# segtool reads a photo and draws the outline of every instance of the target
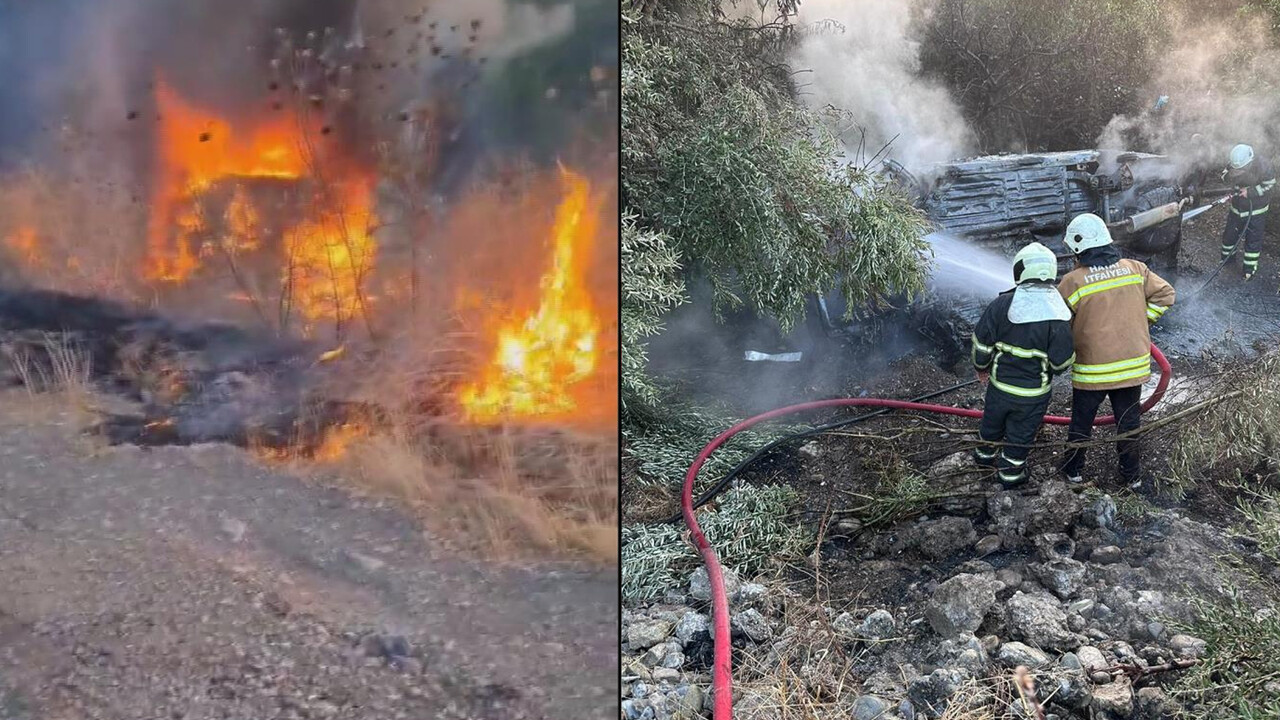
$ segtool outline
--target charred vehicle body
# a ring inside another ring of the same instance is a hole
[[[994,155],[938,164],[913,174],[895,161],[887,160],[882,173],[905,189],[927,216],[936,231],[1012,257],[1018,248],[1036,240],[1053,250],[1064,273],[1073,261],[1061,238],[1067,224],[1078,214],[1093,213],[1105,219],[1123,256],[1141,260],[1166,277],[1174,275],[1182,234],[1182,213],[1205,198],[1230,191],[1207,169],[1187,169],[1168,156],[1126,151],[1082,150],[1066,152]],[[989,296],[971,301],[949,296],[944,303],[927,297],[901,311],[911,314],[911,323],[942,348],[947,358],[963,356],[965,337]],[[843,321],[844,307],[836,296],[814,298],[816,317],[826,335],[856,340],[867,336],[867,324]]]

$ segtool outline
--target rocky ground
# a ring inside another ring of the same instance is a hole
[[[12,391],[0,398],[0,718],[7,720],[97,720],[253,718],[598,718],[612,714],[618,597],[616,573],[565,564],[502,567],[454,555],[405,513],[388,503],[355,496],[337,484],[310,482],[263,467],[239,449],[218,445],[171,448],[100,447],[83,437],[74,409]]]
[[[994,492],[965,513],[923,517],[879,531],[865,530],[855,519],[835,523],[821,552],[785,582],[768,587],[731,579],[738,713],[751,718],[803,718],[802,701],[863,719],[1029,717],[1008,682],[1017,666],[1029,667],[1048,718],[1157,719],[1173,717],[1182,704],[1163,689],[1205,652],[1206,642],[1179,629],[1194,620],[1197,600],[1222,599],[1234,592],[1259,608],[1268,606],[1280,571],[1256,551],[1256,544],[1173,510],[1153,511],[1141,517],[1121,517],[1110,494],[1081,493],[1043,472],[1032,484],[1016,490]],[[686,590],[669,593],[662,603],[623,612],[623,716],[630,719],[704,715],[711,654],[705,573],[699,570]],[[799,701],[788,679],[804,687]]]

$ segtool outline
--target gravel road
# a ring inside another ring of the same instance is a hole
[[[171,720],[302,718],[366,719],[491,718],[605,718],[616,712],[618,595],[616,572],[566,565],[502,567],[450,554],[396,507],[262,467],[238,449],[221,446],[149,449],[96,447],[78,434],[73,413],[55,408],[34,415],[25,394],[0,395],[0,720]]]

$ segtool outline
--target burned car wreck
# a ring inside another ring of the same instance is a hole
[[[1166,277],[1176,275],[1184,210],[1227,191],[1208,169],[1188,168],[1169,156],[1127,151],[1083,150],[1064,152],[992,155],[933,165],[913,173],[894,160],[886,160],[881,174],[904,189],[928,218],[937,235],[958,240],[977,251],[990,250],[1010,258],[1020,246],[1036,240],[1056,252],[1062,272],[1070,269],[1071,257],[1061,237],[1071,219],[1082,213],[1095,213],[1106,221],[1123,256],[1141,260]],[[934,289],[915,301],[897,303],[894,312],[939,348],[945,365],[952,365],[967,353],[966,342],[971,328],[990,296],[967,298],[949,292],[944,299]],[[814,298],[812,309],[823,335],[852,342],[865,342],[882,323],[846,320],[843,303],[834,295]]]

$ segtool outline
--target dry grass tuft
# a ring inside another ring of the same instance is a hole
[[[88,428],[97,416],[99,400],[91,382],[92,360],[90,352],[74,339],[56,333],[42,333],[37,342],[7,343],[0,347],[0,352],[13,374],[25,390],[28,401],[20,410],[32,416],[44,417],[51,413],[62,414],[69,412],[74,425],[80,429]]]
[[[549,553],[580,557],[603,563],[616,563],[618,548],[616,516],[617,490],[617,445],[612,438],[580,434],[521,431],[513,428],[440,428],[429,436],[415,435],[395,426],[357,439],[334,464],[365,488],[401,499],[424,514],[431,525],[477,550],[502,559],[516,560]]]

